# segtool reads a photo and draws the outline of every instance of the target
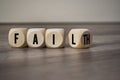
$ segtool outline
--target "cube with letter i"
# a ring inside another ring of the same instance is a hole
[[[45,39],[46,46],[50,48],[59,48],[64,47],[64,40],[65,42],[64,37],[64,29],[60,28],[55,28],[57,29],[54,28],[52,29],[48,29],[46,30]]]

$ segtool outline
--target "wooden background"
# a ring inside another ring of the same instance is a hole
[[[110,23],[112,24],[0,24],[0,80],[120,80],[120,23],[114,24]],[[66,37],[68,32],[71,28],[86,28],[90,29],[93,34],[93,45],[88,49],[76,49],[70,48],[67,44],[67,38],[66,41],[66,46],[67,47],[58,49],[40,48],[35,49],[31,48],[12,48],[9,46],[7,38],[9,29],[15,27],[26,27],[30,28],[37,27],[54,28],[57,27],[64,28],[66,31]]]

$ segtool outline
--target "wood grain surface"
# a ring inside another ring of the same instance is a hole
[[[0,80],[120,80],[120,24],[0,24]],[[66,40],[66,44],[65,48],[56,49],[42,48],[36,48],[38,49],[30,48],[11,48],[8,43],[8,33],[9,29],[14,27],[22,27],[35,28],[33,27],[40,28],[38,27],[47,28],[64,28],[66,33],[66,39],[67,37],[68,31],[73,28],[85,28],[90,29],[93,34],[93,44],[90,48],[86,49],[74,49],[68,46],[67,39]]]

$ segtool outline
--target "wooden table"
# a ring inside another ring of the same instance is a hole
[[[120,23],[112,24],[113,23],[109,24],[0,24],[0,80],[120,80]],[[87,28],[91,30],[93,34],[93,45],[88,49],[74,49],[69,47],[67,43],[67,38],[66,41],[66,46],[65,48],[57,49],[39,48],[35,49],[31,48],[12,48],[9,46],[7,38],[9,29],[13,27],[26,27],[30,28],[37,27],[54,28],[57,27],[61,28],[65,28],[66,31],[66,35],[71,28]]]

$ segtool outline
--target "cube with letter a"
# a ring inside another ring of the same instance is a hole
[[[45,28],[32,28],[28,30],[27,35],[27,42],[28,46],[33,48],[44,47],[45,45]]]

